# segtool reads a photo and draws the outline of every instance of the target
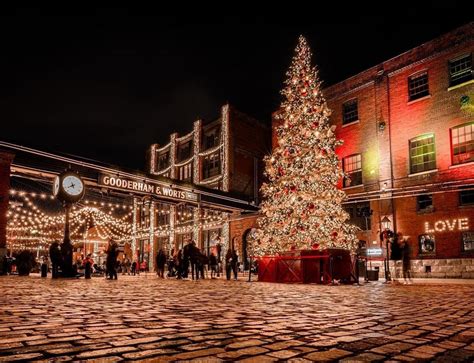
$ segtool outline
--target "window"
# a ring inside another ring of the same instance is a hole
[[[169,225],[170,221],[170,209],[169,205],[163,204],[157,204],[156,208],[157,218],[157,224],[158,226]]]
[[[158,156],[158,170],[161,170],[167,168],[169,165],[169,152],[166,152],[159,155]]]
[[[361,158],[361,154],[357,154],[343,158],[343,169],[347,176],[344,177],[343,184],[344,187],[349,187],[363,184],[362,183],[362,179]]]
[[[220,174],[220,157],[219,153],[215,153],[204,158],[203,167],[203,179],[206,179]]]
[[[452,160],[453,165],[455,165],[474,161],[474,121],[473,123],[462,125],[451,129]]]
[[[359,117],[358,116],[358,103],[357,99],[353,99],[353,100],[348,101],[343,104],[343,125],[346,124],[353,122],[358,121]]]
[[[470,80],[473,78],[472,71],[472,54],[468,54],[470,55],[465,55],[456,59],[449,61],[450,86],[458,85]]]
[[[176,207],[176,222],[177,224],[188,223],[188,222],[193,221],[193,214],[194,210],[191,206],[187,206],[187,205],[182,204]]]
[[[433,211],[433,206],[432,195],[430,194],[428,195],[421,195],[417,196],[417,211],[422,213],[431,212]]]
[[[348,222],[358,227],[362,230],[371,230],[371,211],[369,202],[364,202],[362,203],[356,203],[348,204],[344,205],[344,210],[348,213],[350,218]]]
[[[474,252],[474,233],[473,231],[469,231],[467,232],[463,232],[462,235],[462,251],[465,252]]]
[[[474,203],[474,189],[470,190],[460,191],[459,194],[460,205],[473,205]]]
[[[179,180],[186,181],[190,181],[192,177],[192,164],[190,161],[189,163],[180,167],[179,168]]]
[[[424,234],[419,236],[419,250],[420,254],[434,254],[435,252],[435,235]]]
[[[192,153],[192,140],[190,140],[186,142],[178,146],[178,161],[183,161],[190,158]]]
[[[432,170],[436,168],[436,160],[434,139],[434,135],[424,135],[409,141],[410,151],[410,173],[413,174],[422,172]]]
[[[203,132],[203,144],[204,150],[214,147],[218,145],[219,145],[220,139],[220,127],[214,127],[214,128]]]
[[[428,73],[422,73],[424,74],[419,74],[409,77],[408,81],[409,87],[409,99],[410,101],[418,99],[423,97],[429,95],[428,78]]]

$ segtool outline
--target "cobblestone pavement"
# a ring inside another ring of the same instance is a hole
[[[114,361],[125,360],[180,361],[186,360],[259,362],[285,360],[300,362],[315,360],[368,361],[388,360],[397,361],[474,361],[474,287],[470,285],[387,285],[377,282],[361,286],[292,285],[220,280],[190,281],[161,280],[151,275],[147,277],[119,276],[119,281],[109,281],[102,278],[67,280],[42,279],[36,276],[24,277],[12,276],[0,277],[0,361],[26,360],[31,361],[82,361],[87,360]]]

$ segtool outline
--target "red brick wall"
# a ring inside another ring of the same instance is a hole
[[[449,220],[451,224],[454,219],[463,218],[469,218],[469,222],[470,230],[474,230],[474,206],[468,207],[459,207],[459,194],[456,192],[448,192],[446,193],[433,194],[433,200],[434,212],[430,213],[418,213],[417,208],[416,197],[408,198],[399,198],[394,201],[397,214],[397,221],[398,231],[409,238],[413,258],[423,258],[420,254],[418,240],[419,235],[425,233],[425,222],[429,223],[430,229],[433,229],[434,223],[441,220],[444,221]],[[474,253],[462,253],[461,248],[461,233],[456,225],[454,231],[435,232],[429,233],[435,236],[436,258],[474,257]]]
[[[238,252],[239,256],[242,257],[243,255],[242,245],[244,233],[249,229],[257,227],[257,220],[258,216],[254,215],[250,216],[231,221],[230,224],[230,241],[234,241],[234,247]]]

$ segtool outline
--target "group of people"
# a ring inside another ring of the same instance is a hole
[[[156,269],[158,277],[165,278],[164,273],[166,262],[168,265],[168,272],[167,277],[174,277],[178,279],[185,279],[189,277],[191,271],[191,278],[196,280],[205,278],[205,266],[207,265],[211,273],[211,279],[219,278],[221,271],[221,246],[217,244],[216,250],[211,252],[209,256],[205,255],[196,245],[195,241],[191,241],[182,248],[172,250],[168,257],[162,248],[158,252],[156,256]],[[239,263],[238,255],[234,249],[229,249],[226,254],[225,259],[226,277],[230,281],[232,272],[235,280],[237,280]]]

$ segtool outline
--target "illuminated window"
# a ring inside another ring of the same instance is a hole
[[[156,210],[157,218],[156,218],[158,226],[167,225],[171,224],[170,223],[170,206],[165,204],[157,204],[156,206]]]
[[[207,156],[204,158],[203,167],[203,179],[206,179],[220,174],[220,157],[219,153],[214,153],[214,154]]]
[[[470,231],[466,232],[463,232],[462,235],[462,248],[463,252],[473,252],[474,250],[474,231]]]
[[[417,211],[423,213],[432,212],[433,210],[433,203],[432,196],[433,195],[430,194],[426,195],[421,195],[417,196]]]
[[[408,81],[409,87],[409,99],[410,101],[418,99],[423,97],[429,95],[428,79],[428,75],[425,71],[425,73],[416,75],[409,77]]]
[[[410,151],[410,173],[412,174],[432,170],[436,168],[436,159],[435,150],[434,135],[424,135],[409,141]]]
[[[473,205],[474,203],[474,189],[470,190],[459,191],[459,199],[460,205]]]
[[[468,54],[470,55],[465,55],[455,59],[449,61],[450,86],[458,85],[473,79],[472,66],[472,54]]]
[[[358,103],[357,99],[353,99],[353,100],[348,101],[343,104],[343,125],[346,124],[353,122],[358,121],[359,117],[358,116]]]
[[[349,187],[363,184],[362,183],[362,179],[361,158],[361,154],[356,154],[343,158],[343,169],[346,175],[347,175],[344,179],[343,184],[344,182],[344,187]]]
[[[463,125],[451,129],[452,160],[453,164],[455,165],[474,161],[474,123],[471,123]]]

